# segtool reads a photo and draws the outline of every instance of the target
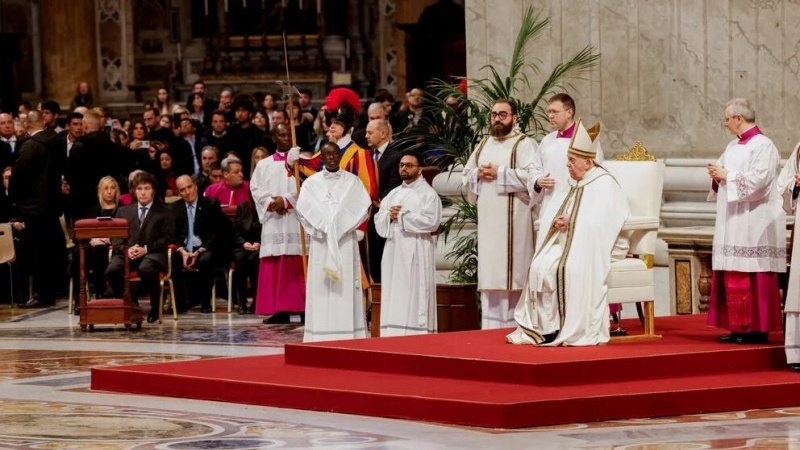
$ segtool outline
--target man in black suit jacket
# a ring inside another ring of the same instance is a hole
[[[401,151],[393,146],[391,142],[391,130],[388,123],[382,119],[374,119],[369,122],[366,129],[366,140],[377,161],[379,192],[379,199],[383,199],[390,191],[402,183],[399,172],[399,161],[401,157]],[[370,274],[374,282],[381,282],[381,264],[383,251],[385,243],[385,239],[379,236],[375,228],[374,222],[370,219],[368,228],[369,260]],[[373,215],[378,212],[379,205],[373,205],[372,211]]]
[[[160,290],[159,281],[159,273],[167,269],[167,249],[175,240],[175,224],[172,212],[155,198],[157,181],[153,175],[142,171],[134,177],[131,187],[137,201],[130,205],[124,206],[118,209],[115,217],[127,219],[129,223],[130,235],[126,244],[119,238],[111,242],[115,250],[105,274],[116,298],[121,298],[123,287],[124,258],[129,258],[130,270],[138,271],[142,287],[148,290],[150,295],[151,309],[147,319],[149,324],[158,320],[158,311]],[[128,247],[124,255],[123,247]]]
[[[213,198],[198,196],[197,187],[192,177],[184,175],[178,178],[176,183],[181,200],[170,205],[176,220],[176,235],[179,248],[180,263],[185,271],[175,270],[174,274],[181,293],[177,296],[184,300],[183,305],[178,305],[179,309],[186,309],[194,303],[191,299],[198,299],[203,313],[211,313],[211,292],[214,280],[214,270],[230,260],[232,225],[222,211],[219,201]],[[186,283],[183,279],[195,279],[190,283]]]
[[[119,186],[123,186],[133,168],[132,158],[134,153],[127,149],[111,141],[107,133],[103,130],[100,116],[92,111],[87,111],[83,116],[82,122],[84,134],[71,148],[65,175],[69,188],[70,203],[72,207],[71,215],[76,219],[91,217],[95,216],[97,201],[97,187],[101,177],[110,176],[114,177]]]
[[[41,113],[35,110],[26,115],[25,124],[30,137],[19,145],[17,158],[12,170],[12,174],[9,184],[9,196],[18,215],[17,220],[24,224],[25,241],[29,244],[25,251],[27,260],[31,262],[29,270],[33,277],[33,286],[38,295],[38,299],[29,301],[25,306],[32,307],[49,307],[55,305],[58,274],[66,274],[66,245],[59,218],[63,211],[63,202],[61,186],[64,161],[63,155],[56,151],[54,141],[57,134],[51,130],[45,130]]]

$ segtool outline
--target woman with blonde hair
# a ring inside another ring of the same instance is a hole
[[[94,238],[89,241],[90,246],[89,251],[85,253],[86,267],[89,271],[88,279],[93,286],[93,293],[98,297],[106,291],[106,284],[105,273],[109,260],[109,252],[110,240],[105,238],[104,239]],[[120,194],[119,186],[116,180],[110,176],[104,176],[99,182],[97,188],[97,194],[98,202],[96,212],[97,217],[114,217],[119,206]]]
[[[269,152],[264,146],[259,146],[254,148],[251,154],[251,163],[250,176],[251,178],[258,162],[270,156]]]

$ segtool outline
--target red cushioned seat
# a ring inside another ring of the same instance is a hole
[[[106,298],[102,299],[97,299],[88,301],[88,306],[95,308],[118,308],[124,305],[124,300],[115,298]]]

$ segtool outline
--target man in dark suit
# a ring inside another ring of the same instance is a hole
[[[175,240],[175,224],[172,212],[155,198],[157,181],[153,175],[142,171],[134,177],[131,188],[135,195],[136,202],[118,209],[115,217],[128,220],[130,232],[126,247],[120,238],[111,242],[114,247],[114,254],[106,271],[107,278],[116,298],[121,298],[123,290],[124,258],[129,258],[130,270],[137,270],[141,279],[141,287],[148,290],[150,295],[151,309],[147,318],[148,324],[158,320],[158,313],[160,289],[159,282],[159,273],[167,269],[167,249]],[[123,247],[128,248],[123,255]]]
[[[264,131],[252,124],[252,117],[254,113],[254,107],[251,101],[246,98],[240,98],[235,105],[234,109],[236,122],[229,127],[227,132],[230,148],[237,153],[242,163],[242,171],[245,175],[245,179],[249,180],[250,176],[250,155],[254,148],[258,146],[270,146],[269,139]],[[209,141],[210,145],[216,145],[214,144]]]
[[[41,113],[35,109],[26,116],[25,125],[30,137],[18,146],[18,154],[9,183],[9,195],[18,215],[17,220],[23,224],[25,237],[28,245],[25,251],[26,259],[30,261],[29,270],[33,277],[33,287],[39,299],[32,299],[24,306],[31,307],[49,307],[55,305],[56,293],[58,274],[66,274],[66,244],[59,220],[63,210],[62,188],[61,190],[64,157],[54,149],[55,132],[45,129]]]
[[[230,260],[232,225],[222,211],[219,201],[213,198],[198,196],[197,187],[191,176],[179,176],[176,183],[181,200],[170,205],[176,220],[176,233],[180,263],[184,270],[173,270],[181,294],[177,294],[179,299],[185,299],[177,308],[185,310],[194,303],[192,299],[198,299],[203,313],[211,313],[211,292],[214,280],[214,270]],[[183,281],[191,279],[191,283]]]
[[[18,140],[15,131],[15,125],[13,115],[6,113],[0,113],[0,142],[1,142],[9,147],[12,157],[12,163],[17,157],[19,148],[17,148]]]
[[[111,141],[108,135],[103,129],[102,119],[100,115],[91,110],[84,113],[82,121],[84,134],[71,148],[65,175],[69,188],[70,203],[73,210],[71,215],[76,219],[96,216],[97,194],[97,187],[101,178],[105,176],[111,176],[115,178],[119,186],[123,186],[128,174],[133,168],[132,158],[133,152]]]
[[[203,148],[210,146],[204,136],[197,134],[197,131],[201,124],[195,120],[190,118],[182,118],[180,124],[180,131],[182,139],[189,145],[191,152],[191,159],[190,163],[192,168],[191,174],[199,174],[203,169],[202,155],[201,155]]]
[[[402,152],[391,144],[391,130],[387,121],[382,119],[374,119],[368,123],[365,137],[376,161],[378,174],[378,185],[379,199],[383,199],[390,191],[402,183],[398,167]],[[381,264],[383,251],[385,243],[385,239],[379,236],[375,228],[374,222],[370,219],[368,228],[369,260],[370,274],[374,282],[381,282]],[[373,205],[372,214],[378,213],[379,204]]]
[[[75,174],[69,174],[68,171],[73,170],[70,159],[72,153],[72,149],[77,143],[79,138],[83,136],[83,115],[79,113],[70,113],[67,117],[67,128],[64,132],[60,133],[56,141],[56,146],[58,151],[63,154],[65,159],[64,174],[66,185],[65,192],[65,217],[70,224],[75,218],[75,208],[72,203],[73,199],[70,195],[70,188],[67,179],[76,176]]]
[[[225,112],[218,110],[212,113],[211,127],[206,131],[205,138],[209,145],[215,147],[218,151],[218,156],[221,157],[231,150],[238,150],[233,148],[232,137],[227,130],[227,121]]]

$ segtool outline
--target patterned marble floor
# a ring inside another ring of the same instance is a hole
[[[129,332],[120,327],[82,333],[77,325],[77,318],[66,314],[66,308],[34,311],[7,311],[8,306],[0,305],[0,449],[93,449],[112,450],[135,449],[174,450],[205,449],[416,449],[505,449],[509,448],[665,450],[680,449],[800,449],[800,408],[748,411],[643,420],[616,421],[519,430],[491,430],[345,415],[199,401],[103,393],[89,391],[89,369],[93,367],[231,356],[281,353],[283,344],[302,340],[302,328],[297,325],[262,326],[260,318],[220,312],[211,316],[192,313],[160,325],[148,325],[140,332]]]

